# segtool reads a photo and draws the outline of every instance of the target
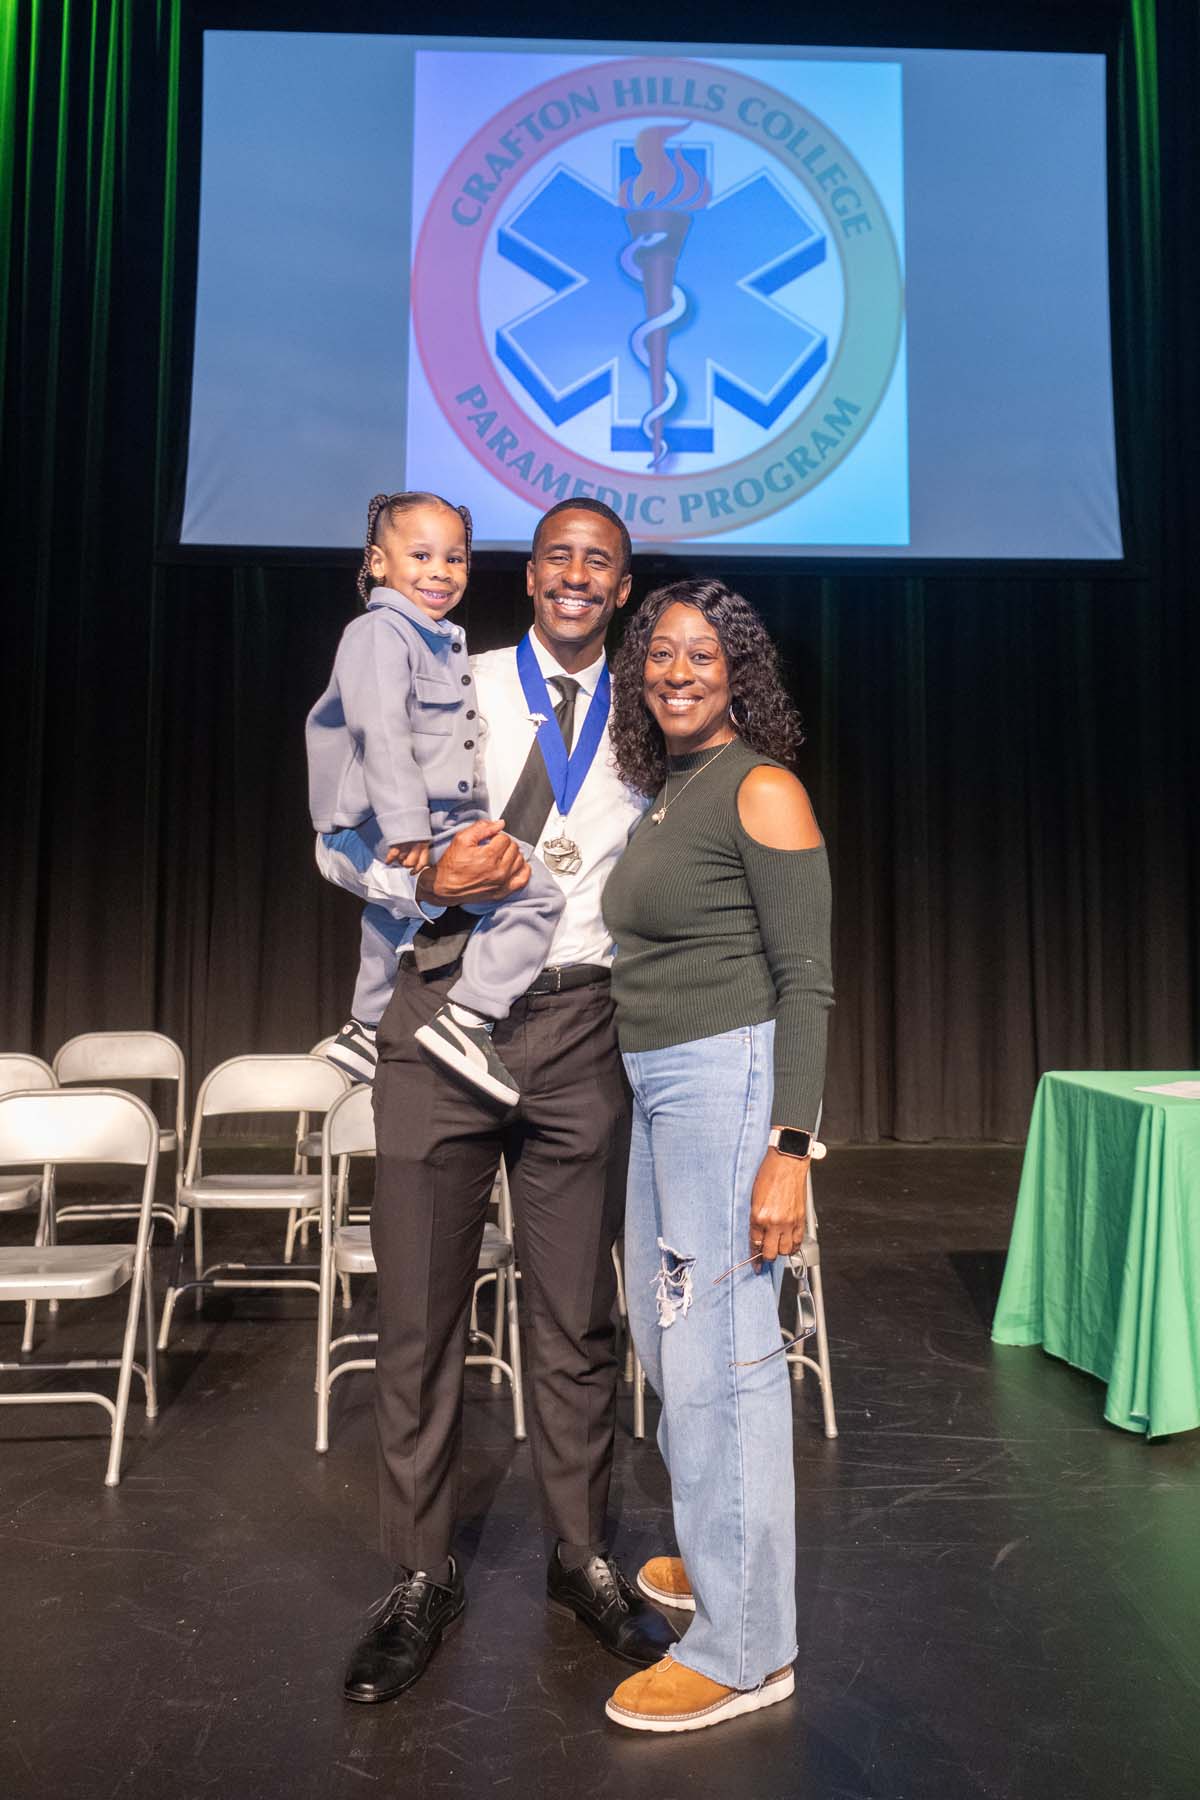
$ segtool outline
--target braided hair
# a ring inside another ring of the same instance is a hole
[[[370,567],[370,552],[380,541],[380,519],[386,515],[386,523],[391,524],[403,513],[424,506],[438,506],[458,514],[464,524],[467,568],[469,574],[473,529],[473,523],[469,509],[464,505],[455,506],[440,495],[424,491],[405,491],[391,494],[380,493],[373,496],[368,506],[366,540],[363,558],[357,576],[357,588],[364,605],[368,603],[372,589],[377,583]]]

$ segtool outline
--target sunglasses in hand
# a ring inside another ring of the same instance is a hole
[[[777,1349],[759,1358],[732,1363],[730,1367],[755,1367],[805,1341],[817,1332],[816,1308],[803,1250],[796,1250],[786,1257],[786,1261],[797,1283],[799,1330],[794,1334],[786,1334]],[[714,1286],[743,1268],[761,1263],[760,1255],[751,1255],[713,1279]]]

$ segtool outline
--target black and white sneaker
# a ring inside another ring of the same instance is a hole
[[[493,1047],[489,1029],[482,1020],[477,1024],[463,1022],[456,1018],[451,1003],[442,1006],[428,1023],[418,1028],[414,1036],[426,1051],[479,1091],[507,1105],[515,1105],[520,1097],[519,1089]]]
[[[324,1052],[326,1059],[345,1072],[354,1082],[370,1084],[374,1080],[377,1068],[378,1054],[376,1044],[376,1029],[351,1018]]]

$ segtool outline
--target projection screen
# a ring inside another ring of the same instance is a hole
[[[480,547],[526,549],[537,516],[559,498],[594,494],[616,508],[641,549],[858,557],[1115,559],[1122,556],[1112,410],[1107,238],[1105,60],[1100,55],[425,39],[395,35],[205,32],[200,228],[191,414],[181,541],[186,545],[337,547],[359,544],[367,498],[379,489],[428,488],[472,506]]]

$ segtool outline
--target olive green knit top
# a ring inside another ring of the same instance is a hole
[[[787,851],[762,845],[746,832],[738,815],[738,791],[747,774],[758,765],[779,766],[736,739],[719,753],[707,750],[670,760],[666,785],[638,825],[605,887],[602,914],[618,948],[611,975],[620,1047],[627,1052],[655,1050],[775,1019],[773,1123],[815,1129],[824,1083],[828,1009],[832,1004],[829,871],[825,846]],[[666,800],[668,810],[659,824],[652,818]]]

